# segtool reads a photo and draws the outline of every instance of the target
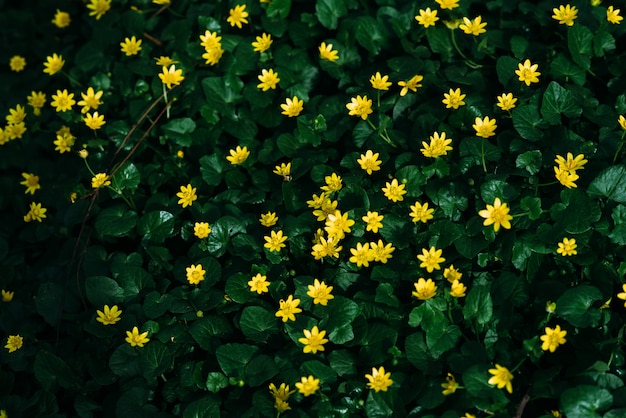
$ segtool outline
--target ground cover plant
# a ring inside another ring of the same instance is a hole
[[[623,337],[626,314],[626,148],[626,52],[622,2],[599,1],[445,0],[130,0],[48,1],[24,0],[19,5],[0,0],[0,113],[4,118],[0,128],[0,289],[0,382],[0,417],[342,417],[626,417],[625,363]]]

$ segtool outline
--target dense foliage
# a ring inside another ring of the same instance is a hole
[[[624,329],[626,290],[626,148],[626,39],[619,8],[608,1],[438,0],[117,0],[0,2],[0,114],[7,117],[1,128],[0,323],[0,414],[4,417],[316,417],[347,416],[616,418],[626,416]]]

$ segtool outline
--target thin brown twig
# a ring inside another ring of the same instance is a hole
[[[530,397],[527,392],[523,397],[518,405],[514,418],[522,418],[523,410],[524,412],[525,407],[530,400]]]

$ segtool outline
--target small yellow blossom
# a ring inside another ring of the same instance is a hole
[[[376,72],[376,74],[371,76],[369,81],[374,89],[383,91],[387,91],[392,84],[392,83],[388,81],[389,76],[387,75],[383,76],[379,73],[381,72]]]
[[[283,322],[287,322],[288,320],[295,321],[295,314],[301,313],[303,309],[297,308],[300,303],[300,299],[293,299],[293,295],[289,295],[286,301],[282,299],[279,302],[279,310],[275,314],[276,317],[281,317]]]
[[[222,37],[218,36],[218,32],[213,32],[206,30],[204,34],[199,36],[201,41],[201,45],[205,48],[206,51],[217,48],[221,48],[221,41]]]
[[[54,17],[52,21],[51,21],[53,24],[59,28],[64,28],[70,25],[71,21],[71,19],[69,13],[61,11],[57,9]]]
[[[472,126],[476,132],[476,136],[484,138],[488,138],[495,135],[495,131],[497,127],[495,119],[490,119],[489,116],[485,116],[482,120],[479,116],[475,118],[475,122]]]
[[[618,293],[617,296],[620,299],[625,301],[624,304],[625,309],[626,307],[626,284],[622,284],[622,288],[623,292]]]
[[[284,235],[282,231],[274,232],[276,231],[271,231],[270,236],[265,236],[264,238],[265,242],[264,247],[268,249],[271,252],[280,252],[281,249],[287,247],[284,243],[288,238],[288,236]]]
[[[480,210],[478,214],[485,219],[483,223],[484,226],[488,226],[493,224],[494,231],[498,232],[501,226],[506,229],[510,229],[511,227],[510,220],[514,219],[509,213],[509,209],[506,203],[501,202],[500,198],[496,197],[493,205],[487,204],[486,209]]]
[[[7,352],[12,353],[20,349],[23,345],[23,336],[22,338],[19,334],[17,335],[10,335],[8,336],[6,345],[4,347],[9,351]]]
[[[437,287],[434,282],[430,278],[426,280],[423,278],[419,278],[417,282],[414,283],[415,291],[412,292],[412,296],[413,296],[420,300],[426,300],[430,299],[436,295]]]
[[[346,104],[346,107],[349,111],[349,116],[355,116],[360,117],[364,120],[368,119],[369,114],[373,113],[372,108],[372,100],[368,99],[366,95],[362,97],[358,94],[357,97],[352,97],[351,102]]]
[[[359,159],[357,159],[357,163],[360,165],[361,169],[365,170],[369,176],[374,171],[379,171],[382,161],[378,159],[379,157],[379,153],[373,153],[372,150],[367,150],[365,154],[361,154]]]
[[[556,179],[564,186],[568,188],[576,188],[577,186],[575,182],[579,177],[576,172],[571,170],[563,169],[557,166],[554,167],[555,175]]]
[[[519,81],[524,82],[528,87],[532,83],[538,83],[539,81],[538,76],[542,74],[537,71],[538,67],[538,64],[532,64],[530,60],[526,59],[523,64],[521,63],[518,64],[518,68],[514,73],[519,76]]]
[[[428,250],[425,248],[422,249],[422,254],[417,255],[417,259],[421,261],[420,267],[425,268],[430,274],[434,270],[441,270],[440,263],[444,263],[445,258],[441,257],[443,250],[437,249],[432,245]]]
[[[269,287],[270,283],[266,279],[268,278],[265,276],[258,273],[249,280],[247,284],[250,288],[250,292],[256,292],[259,294],[267,293],[269,291]]]
[[[578,254],[576,249],[577,247],[576,240],[573,238],[570,239],[566,237],[562,241],[558,243],[558,247],[556,251],[563,256],[569,256]]]
[[[320,54],[320,58],[328,61],[333,62],[339,59],[338,52],[337,50],[333,50],[333,45],[331,44],[327,44],[323,41],[318,48],[319,54]]]
[[[574,21],[577,17],[578,10],[575,6],[571,6],[568,4],[566,5],[560,5],[559,8],[553,8],[553,13],[555,14],[551,17],[559,22],[559,24],[564,24],[568,26],[573,26]]]
[[[456,281],[460,281],[461,277],[462,277],[462,273],[452,265],[448,266],[444,270],[443,276],[449,281],[447,282],[453,283]]]
[[[165,84],[168,89],[171,89],[173,85],[179,85],[184,80],[184,76],[182,74],[182,69],[176,69],[175,65],[171,65],[169,68],[165,66],[162,67],[162,73],[157,74],[161,80],[163,84]]]
[[[189,283],[194,285],[198,284],[205,279],[205,275],[206,271],[203,268],[201,264],[196,265],[192,264],[191,266],[186,268],[186,277]]]
[[[17,124],[21,122],[25,119],[26,116],[25,109],[22,105],[18,104],[13,110],[13,108],[9,109],[9,115],[6,116],[6,120],[9,125],[13,124]]]
[[[349,248],[352,255],[349,259],[350,263],[355,263],[359,267],[363,266],[368,267],[370,261],[373,261],[373,256],[369,247],[369,243],[362,244],[358,242],[356,248]]]
[[[57,132],[57,139],[53,142],[55,146],[55,150],[62,154],[71,151],[71,147],[74,145],[75,137],[69,133],[65,133],[59,134]]]
[[[91,182],[92,186],[93,189],[97,189],[111,185],[110,177],[107,174],[103,173],[98,173],[92,178]]]
[[[369,242],[370,248],[370,255],[373,259],[373,261],[380,262],[386,265],[388,259],[392,257],[391,254],[395,251],[395,247],[393,247],[391,243],[384,244],[380,238],[377,242]]]
[[[212,231],[208,223],[206,222],[196,222],[194,225],[194,234],[197,238],[202,239],[207,238]]]
[[[240,29],[242,28],[242,24],[248,24],[248,20],[246,19],[250,14],[246,11],[245,12],[246,6],[245,4],[243,5],[238,5],[233,9],[229,9],[229,16],[226,21],[233,27],[236,26]]]
[[[306,397],[314,394],[319,388],[320,380],[316,378],[311,375],[307,377],[302,377],[300,382],[296,382],[295,385],[299,392]]]
[[[87,8],[90,10],[89,15],[91,16],[95,16],[98,21],[104,14],[110,10],[110,6],[111,0],[90,0],[90,4],[87,5]]]
[[[367,387],[374,390],[376,392],[382,391],[385,392],[387,391],[389,386],[393,385],[393,381],[391,378],[391,373],[386,371],[382,366],[377,369],[372,367],[372,374],[366,374],[365,376],[368,381]]]
[[[177,203],[181,205],[184,209],[188,206],[192,206],[193,202],[197,200],[197,196],[196,193],[197,189],[190,184],[186,186],[180,186],[180,191],[175,195],[180,198]]]
[[[46,101],[46,94],[40,91],[36,92],[37,91],[32,91],[30,95],[26,97],[29,106],[33,107],[33,113],[37,116],[41,114],[41,110],[44,106]]]
[[[427,28],[430,26],[434,26],[435,22],[439,20],[439,18],[437,15],[437,10],[431,11],[430,6],[425,9],[419,9],[419,16],[414,17],[417,22],[425,28]]]
[[[155,57],[154,60],[156,61],[156,65],[160,67],[164,67],[162,66],[168,67],[174,64],[178,64],[178,61],[173,60],[171,57],[167,56],[161,56],[159,57]]]
[[[287,162],[289,163],[281,163],[281,165],[277,166],[275,166],[273,173],[283,177],[284,181],[289,181],[291,178],[291,162]]]
[[[447,9],[451,10],[455,8],[459,7],[458,2],[460,1],[458,0],[435,0],[441,9]]]
[[[511,380],[512,382],[513,376],[507,368],[502,366],[498,364],[495,364],[495,368],[489,369],[489,373],[493,375],[487,382],[492,385],[497,385],[498,389],[506,388],[509,393],[513,392]]]
[[[278,220],[278,217],[277,217],[275,212],[268,212],[266,213],[261,215],[261,217],[259,220],[262,226],[269,227],[270,227],[276,224]]]
[[[337,246],[339,238],[334,237],[330,236],[327,239],[322,236],[315,243],[312,248],[311,256],[312,254],[317,261],[326,257],[331,257],[338,258],[339,256],[339,252],[344,248],[341,246]]]
[[[366,231],[370,231],[376,233],[377,233],[380,228],[383,228],[382,220],[384,219],[384,215],[380,215],[376,212],[368,211],[366,215],[361,218],[366,224]]]
[[[74,99],[74,94],[69,92],[65,89],[63,90],[57,90],[57,93],[52,95],[52,99],[51,106],[53,106],[57,112],[65,112],[72,109],[72,106],[77,103]]]
[[[284,383],[281,383],[279,387],[277,389],[275,384],[274,383],[270,383],[269,388],[272,395],[275,399],[279,399],[284,401],[288,400],[288,398],[296,391],[289,391],[290,387]]]
[[[333,173],[329,176],[325,176],[325,181],[326,185],[324,186],[319,187],[326,192],[330,193],[341,190],[342,186],[342,178],[335,173]]]
[[[339,240],[344,238],[346,233],[352,232],[350,227],[354,225],[355,221],[349,218],[347,213],[342,213],[338,209],[333,213],[328,215],[325,224],[325,230],[329,237],[335,238]]]
[[[2,289],[1,292],[2,302],[6,303],[11,302],[14,296],[14,292],[5,290],[6,289]]]
[[[261,74],[256,77],[262,82],[257,85],[257,88],[262,89],[262,91],[266,91],[270,89],[276,89],[277,84],[280,82],[280,78],[278,77],[278,73],[271,69],[267,70],[263,69]]]
[[[415,204],[410,206],[411,211],[409,214],[412,218],[412,222],[415,223],[420,222],[425,223],[429,220],[433,219],[434,208],[429,208],[427,202],[422,205],[421,203],[416,201]]]
[[[15,55],[10,58],[9,65],[10,69],[15,72],[19,72],[23,71],[26,65],[26,61],[25,58],[19,55]]]
[[[120,316],[123,311],[119,309],[117,305],[110,307],[108,305],[104,305],[103,311],[97,310],[97,316],[96,320],[104,325],[112,325],[121,320]]]
[[[422,84],[418,84],[423,80],[423,76],[418,74],[414,76],[409,80],[403,81],[398,82],[398,86],[402,87],[400,94],[400,96],[405,96],[410,89],[413,93],[417,91],[417,88],[422,87]]]
[[[268,50],[273,42],[271,35],[267,34],[268,33],[263,33],[261,36],[257,36],[255,42],[252,42],[252,46],[254,47],[253,51],[256,52],[262,53]]]
[[[124,41],[120,43],[121,51],[125,53],[126,56],[131,56],[136,55],[140,52],[142,48],[141,49],[142,39],[137,39],[134,35],[130,38],[126,37]]]
[[[446,133],[442,132],[441,137],[438,132],[434,132],[430,137],[430,143],[422,141],[423,148],[420,150],[425,157],[432,158],[439,158],[440,156],[447,155],[447,152],[453,149],[449,144],[453,143],[451,138],[446,138]]]
[[[297,341],[304,345],[303,350],[304,353],[311,353],[315,354],[319,351],[324,351],[325,349],[323,345],[330,340],[324,338],[326,334],[325,330],[320,331],[316,324],[310,331],[306,329],[303,331],[304,337],[299,338]]]
[[[444,98],[442,101],[442,103],[446,104],[446,108],[452,108],[456,110],[461,106],[465,105],[465,102],[463,100],[466,96],[466,94],[462,94],[460,88],[454,90],[450,88],[448,93],[444,93]]]
[[[467,287],[458,280],[456,280],[452,283],[451,288],[450,295],[453,297],[458,298],[467,296],[466,295]]]
[[[289,117],[297,117],[302,112],[303,108],[303,100],[299,100],[297,96],[292,97],[294,98],[286,98],[286,102],[280,105],[280,106],[283,111],[280,113]]]
[[[104,119],[104,115],[99,115],[97,111],[91,114],[87,113],[84,119],[86,126],[93,130],[95,130],[99,129],[106,123]]]
[[[442,383],[441,386],[444,390],[441,393],[445,396],[455,393],[459,386],[454,377],[451,373],[448,373],[446,377],[446,382]]]
[[[459,25],[459,29],[463,30],[464,34],[469,34],[474,36],[478,36],[487,31],[483,28],[487,25],[486,21],[481,23],[482,19],[481,16],[477,16],[473,21],[466,17],[463,17],[464,24]]]
[[[24,217],[24,222],[29,222],[33,221],[42,222],[42,218],[43,219],[47,217],[46,213],[47,209],[42,207],[40,203],[31,202],[29,207],[29,211]]]
[[[25,179],[19,184],[26,186],[25,194],[29,194],[34,195],[35,191],[40,189],[41,187],[39,183],[39,176],[31,173],[27,173],[23,172],[21,176]]]
[[[307,295],[313,299],[313,304],[319,304],[323,306],[327,306],[329,300],[333,299],[334,297],[331,293],[333,289],[333,286],[327,286],[324,281],[320,282],[318,279],[314,279],[314,285],[308,285],[308,290]]]
[[[500,107],[503,111],[507,111],[512,109],[516,107],[515,103],[516,103],[518,99],[514,97],[512,93],[504,93],[496,98],[498,101],[497,106]]]
[[[613,7],[612,5],[607,8],[606,15],[607,21],[608,21],[613,24],[620,24],[623,19],[623,18],[620,14],[620,9],[614,9],[614,5]]]
[[[229,151],[230,155],[225,158],[233,165],[238,165],[243,163],[249,157],[250,153],[246,146],[242,147],[237,145],[236,149],[232,149]]]
[[[137,346],[142,348],[148,341],[149,343],[149,338],[147,338],[148,332],[139,333],[139,329],[135,326],[131,331],[126,331],[127,336],[125,340],[128,343],[133,347]]]
[[[103,91],[96,92],[92,87],[89,87],[86,93],[81,93],[82,99],[76,103],[80,106],[82,106],[81,113],[87,113],[90,109],[97,110],[102,103],[100,99],[103,95]]]
[[[44,64],[44,68],[43,72],[48,74],[51,76],[55,74],[60,71],[63,67],[65,63],[62,56],[55,53],[51,56],[49,56],[45,59],[47,60]]]
[[[588,162],[583,154],[578,154],[575,158],[571,152],[566,153],[566,158],[564,158],[560,155],[557,155],[554,161],[558,164],[558,167],[562,170],[567,170],[573,172],[584,168],[584,165]]]
[[[394,178],[391,183],[386,182],[386,186],[382,188],[382,192],[383,191],[386,198],[394,202],[405,200],[404,199],[403,195],[407,193],[405,189],[405,184],[399,184],[396,178]]]
[[[561,329],[560,325],[556,325],[554,329],[547,327],[545,329],[545,334],[539,337],[543,343],[541,347],[543,351],[548,351],[553,352],[557,349],[559,345],[562,345],[566,343],[565,337],[567,333],[567,331]]]

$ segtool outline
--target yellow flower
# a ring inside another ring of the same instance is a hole
[[[218,64],[222,56],[224,51],[223,50],[220,45],[220,47],[214,48],[211,49],[206,51],[201,57],[205,59],[205,63],[210,65],[212,66]]]
[[[127,336],[125,340],[128,343],[133,347],[137,346],[142,348],[148,341],[149,343],[149,338],[147,338],[148,332],[139,333],[139,329],[135,326],[131,331],[126,331]]]
[[[566,237],[561,240],[563,241],[558,243],[558,247],[556,251],[563,256],[567,256],[576,255],[577,253],[576,249],[577,247],[576,240],[573,238],[569,239]]]
[[[302,344],[304,344],[303,351],[305,353],[311,353],[315,354],[319,351],[325,351],[323,344],[327,343],[330,340],[323,338],[326,334],[325,330],[320,331],[316,325],[310,331],[306,329],[303,331],[304,337],[297,339]]]
[[[72,106],[77,103],[73,98],[74,94],[69,92],[65,89],[62,91],[57,89],[57,93],[52,95],[52,99],[51,106],[53,106],[57,112],[64,112],[72,109]]]
[[[97,189],[111,185],[110,177],[107,174],[103,173],[98,173],[93,177],[91,181],[92,187],[93,189]]]
[[[21,122],[25,119],[26,116],[25,109],[22,105],[18,104],[19,105],[16,105],[15,109],[9,109],[9,115],[6,116],[6,120],[9,125],[13,124],[17,124]]]
[[[232,165],[236,165],[241,164],[247,159],[250,154],[246,146],[243,147],[237,146],[235,150],[231,149],[230,151],[230,156],[225,157]]]
[[[382,161],[379,160],[379,153],[373,153],[372,150],[367,150],[365,154],[361,154],[359,159],[357,159],[357,163],[360,165],[361,169],[365,170],[369,176],[374,171],[379,171]]]
[[[467,287],[458,280],[456,280],[452,283],[451,288],[450,295],[453,297],[457,298],[466,296]]]
[[[111,0],[90,0],[90,4],[87,5],[87,8],[90,10],[89,15],[91,16],[95,16],[98,21],[106,12],[110,10],[110,6]]]
[[[229,14],[227,21],[232,27],[236,26],[240,29],[242,28],[242,24],[247,24],[248,22],[247,18],[249,14],[246,10],[245,12],[246,6],[245,4],[243,5],[237,5],[234,9],[230,9]]]
[[[11,302],[14,296],[14,292],[8,291],[4,289],[1,290],[2,302],[6,303]]]
[[[326,194],[322,192],[319,196],[315,194],[313,194],[312,199],[306,202],[309,207],[312,208],[316,209],[321,208],[324,201],[328,199]]]
[[[87,113],[85,118],[84,119],[86,126],[93,130],[95,130],[99,129],[106,123],[104,119],[104,115],[99,115],[97,111],[92,114]]]
[[[195,285],[199,284],[200,282],[204,280],[206,271],[203,269],[201,264],[195,265],[192,264],[191,266],[186,268],[186,277],[189,283]]]
[[[194,225],[194,234],[197,238],[202,239],[203,239],[209,236],[209,235],[212,231],[208,223],[206,222],[196,222]]]
[[[86,93],[81,93],[82,100],[77,103],[80,106],[82,106],[81,113],[86,113],[92,109],[96,110],[102,103],[100,99],[104,93],[101,91],[96,92],[92,87],[89,87]]]
[[[618,122],[622,129],[625,130],[626,130],[626,117],[623,116],[625,115],[620,115],[618,119]]]
[[[272,395],[275,399],[285,401],[295,392],[295,390],[291,391],[289,386],[282,382],[277,389],[274,383],[270,383],[269,388]]]
[[[613,24],[620,24],[623,19],[623,18],[620,14],[620,9],[615,9],[612,5],[610,6],[609,6],[606,12],[606,16],[607,20],[608,21]]]
[[[308,290],[307,295],[312,298],[314,304],[319,304],[323,306],[327,306],[329,300],[335,298],[331,293],[333,289],[333,286],[327,286],[324,281],[321,282],[316,278],[313,285],[308,285]]]
[[[445,258],[441,257],[442,253],[442,249],[437,249],[432,245],[428,250],[425,248],[422,249],[422,254],[417,255],[417,259],[421,261],[420,267],[425,268],[430,274],[434,270],[441,270],[440,263],[445,262]]]
[[[528,87],[532,83],[538,83],[539,81],[538,76],[542,74],[536,71],[538,68],[538,64],[531,64],[531,60],[526,59],[523,64],[518,62],[518,68],[514,73],[519,76],[519,81],[524,82]]]
[[[280,166],[275,166],[273,173],[283,177],[284,181],[290,181],[291,177],[290,173],[291,169],[291,162],[287,162],[289,163],[283,163],[282,162]]]
[[[254,47],[254,51],[257,52],[262,53],[269,49],[274,40],[271,39],[271,35],[267,34],[268,33],[264,33],[260,36],[256,36],[256,42],[252,42],[252,46]]]
[[[61,55],[57,55],[55,52],[53,55],[46,58],[47,62],[44,63],[44,68],[43,72],[48,74],[53,75],[58,72],[62,69],[65,63]]]
[[[512,109],[516,107],[515,103],[516,103],[518,99],[514,97],[512,93],[504,93],[496,98],[498,101],[497,106],[500,107],[503,111],[507,111]]]
[[[45,105],[46,99],[46,94],[40,91],[38,92],[32,91],[30,95],[26,98],[29,106],[33,107],[33,113],[37,116],[41,114],[41,108]]]
[[[205,48],[206,51],[217,48],[221,48],[221,41],[222,37],[218,36],[217,32],[213,32],[206,30],[204,34],[199,36],[201,41],[201,45]]]
[[[463,21],[461,18],[457,18],[459,19],[445,20],[443,22],[448,29],[453,30],[457,29]]]
[[[75,138],[69,133],[63,133],[61,134],[57,134],[57,139],[53,142],[55,146],[56,144],[55,150],[62,154],[65,152],[69,152],[74,143]]]
[[[486,204],[486,209],[480,210],[478,214],[485,219],[483,223],[484,226],[488,226],[493,224],[495,232],[498,232],[501,226],[506,229],[510,229],[511,227],[510,220],[514,219],[509,213],[509,209],[506,203],[501,202],[500,198],[496,197],[493,205]]]
[[[277,217],[275,212],[268,212],[266,213],[261,215],[261,217],[259,220],[262,226],[269,227],[270,227],[276,224],[278,220],[278,217]]]
[[[377,369],[372,367],[372,374],[366,374],[365,376],[368,381],[367,387],[377,392],[381,391],[386,392],[389,386],[393,385],[393,380],[390,378],[392,373],[384,371],[386,370],[382,366]]]
[[[4,132],[4,136],[9,140],[20,139],[27,129],[24,122],[18,122],[20,123],[10,124],[6,126]]]
[[[311,374],[307,377],[301,377],[301,381],[294,384],[300,393],[307,397],[313,394],[318,390],[319,390],[319,386],[320,380],[315,378]]]
[[[415,204],[410,206],[411,211],[409,214],[412,218],[412,222],[415,223],[420,222],[425,223],[429,220],[433,219],[433,215],[434,209],[432,208],[428,208],[428,204],[427,202],[422,205],[421,203],[416,201]]]
[[[545,334],[539,337],[543,343],[541,347],[543,351],[548,351],[553,352],[557,349],[559,345],[562,345],[566,343],[565,337],[567,333],[567,331],[561,329],[560,325],[556,325],[554,329],[547,327],[545,329]]]
[[[625,308],[626,306],[626,284],[623,284],[622,287],[623,292],[618,293],[617,296],[620,299],[625,301],[624,306]]]
[[[170,4],[170,0],[152,0],[153,5],[154,4],[161,5],[168,5]]]
[[[429,7],[425,10],[421,9],[419,11],[419,16],[415,16],[415,20],[421,25],[425,28],[427,28],[430,26],[434,26],[435,22],[439,20],[439,17],[437,17],[437,10],[432,11]]]
[[[476,416],[470,413],[466,412],[461,418],[476,418]]]
[[[274,407],[277,411],[278,413],[282,413],[292,409],[291,408],[287,402],[280,399],[275,399]]]
[[[454,377],[451,373],[448,373],[446,378],[446,382],[442,383],[441,386],[444,390],[441,393],[445,396],[455,393],[459,386]]]
[[[555,161],[558,165],[561,170],[568,170],[574,172],[585,167],[582,167],[588,162],[585,158],[583,154],[579,154],[575,158],[572,153],[568,152],[566,155],[566,159],[559,155],[557,155]]]
[[[188,206],[192,206],[193,202],[198,199],[196,193],[197,189],[190,184],[186,186],[180,186],[180,191],[175,195],[180,198],[177,203],[181,205],[184,209]]]
[[[417,282],[414,283],[415,291],[412,292],[412,296],[413,296],[420,300],[426,300],[430,299],[436,295],[437,287],[430,277],[427,281],[423,278],[419,278]]]
[[[303,100],[299,100],[297,96],[292,97],[294,98],[286,98],[286,102],[279,106],[284,110],[280,113],[289,117],[296,117],[302,112],[303,108]]]
[[[438,5],[439,3],[440,8],[443,9],[449,9],[451,10],[459,6],[458,4],[459,0],[435,0]]]
[[[279,310],[275,314],[276,317],[281,317],[283,322],[287,322],[288,320],[295,321],[295,314],[301,313],[302,309],[298,308],[299,302],[300,304],[300,299],[293,299],[293,295],[289,295],[286,301],[282,299],[279,302]]]
[[[495,135],[495,130],[497,127],[495,119],[491,119],[486,115],[482,120],[479,116],[475,118],[475,122],[472,126],[475,130],[477,136],[484,138],[488,138]]]
[[[432,136],[430,136],[430,143],[426,143],[425,141],[421,141],[424,148],[420,149],[420,150],[425,157],[432,158],[437,158],[444,155],[447,155],[447,151],[451,151],[453,148],[448,145],[452,143],[452,138],[446,138],[446,134],[444,131],[440,136],[438,132],[434,132]]]
[[[9,65],[11,70],[15,72],[19,72],[23,70],[24,69],[26,65],[26,61],[24,57],[17,55],[15,55],[10,58]]]
[[[9,353],[15,352],[23,346],[23,336],[22,338],[19,334],[17,335],[9,335],[7,339],[7,343],[4,347],[8,349]]]
[[[28,213],[24,217],[24,222],[29,222],[33,221],[42,222],[42,220],[48,216],[44,214],[47,212],[47,209],[42,207],[40,203],[31,202]]]
[[[325,181],[326,185],[320,187],[322,191],[323,190],[329,193],[330,193],[341,190],[342,186],[342,178],[335,173],[333,173],[329,176],[325,176]]]
[[[399,184],[396,178],[394,178],[391,183],[386,182],[386,187],[383,187],[382,190],[386,198],[394,202],[400,201],[404,200],[403,195],[407,193],[405,189],[405,184]]]
[[[499,365],[500,364],[495,364],[495,368],[489,369],[489,373],[493,375],[488,381],[489,384],[496,385],[498,389],[506,388],[506,390],[511,394],[513,390],[511,381],[513,378],[513,376],[507,368]]]
[[[374,212],[368,211],[366,215],[361,218],[366,224],[366,230],[371,232],[377,233],[380,228],[383,228],[382,220],[384,219],[384,215],[379,215],[378,212]]]
[[[380,238],[377,243],[375,242],[369,242],[370,248],[370,255],[373,259],[373,261],[380,262],[386,265],[388,259],[392,257],[391,254],[395,249],[391,243],[384,244]]]
[[[553,14],[552,18],[559,21],[559,24],[564,24],[568,26],[573,26],[574,21],[577,17],[578,10],[575,6],[571,6],[568,4],[564,6],[561,5],[557,8],[553,8]]]
[[[284,235],[282,231],[274,232],[276,231],[271,231],[270,236],[265,236],[264,238],[265,242],[264,247],[268,249],[271,252],[281,252],[279,251],[287,245],[283,243],[288,239],[288,236]]]
[[[556,303],[548,300],[546,302],[545,311],[551,314],[555,312],[556,310]]]
[[[269,70],[263,69],[262,74],[258,75],[258,79],[262,82],[257,85],[257,88],[262,89],[262,91],[266,91],[270,89],[276,89],[277,84],[279,83],[280,79],[277,72],[272,69]]]
[[[464,23],[458,26],[466,34],[470,34],[475,36],[479,36],[481,34],[487,31],[483,28],[488,24],[485,22],[481,23],[481,16],[477,16],[473,21],[466,17],[463,18]]]
[[[416,92],[418,87],[422,87],[422,84],[418,84],[423,80],[423,76],[418,74],[414,76],[410,79],[406,81],[402,81],[398,82],[398,86],[402,87],[400,94],[400,96],[405,96],[408,92],[410,90],[414,92]]]
[[[176,69],[175,65],[172,65],[168,68],[164,66],[162,68],[162,73],[157,74],[161,80],[163,84],[165,84],[168,89],[172,89],[172,85],[179,85],[184,80],[184,76],[182,74],[182,69]]]
[[[559,412],[561,411],[555,410],[551,410],[550,413],[553,417],[558,418],[564,418],[564,415]]]
[[[320,208],[313,211],[313,215],[316,216],[318,221],[323,221],[325,222],[330,214],[334,214],[337,209],[338,201],[333,201],[327,198],[323,202]]]
[[[57,9],[54,17],[52,21],[51,22],[56,26],[59,28],[64,28],[70,25],[71,20],[70,17],[69,13],[60,11],[61,10]]]
[[[20,184],[26,186],[25,194],[29,194],[34,195],[35,191],[40,189],[41,187],[39,183],[39,176],[34,175],[36,174],[22,172],[22,176],[24,179]]]
[[[267,280],[266,276],[258,273],[249,280],[247,284],[250,288],[250,292],[256,292],[259,294],[266,293],[268,292],[268,288],[270,284]]]
[[[352,232],[350,228],[356,222],[353,220],[348,218],[348,213],[342,214],[340,210],[336,210],[333,214],[328,214],[325,224],[325,230],[329,236],[335,238],[339,240],[344,238],[346,233]]]
[[[337,50],[333,50],[333,45],[331,44],[327,44],[323,41],[318,48],[319,54],[320,54],[320,58],[328,61],[333,62],[339,59],[338,52]]]
[[[373,88],[378,90],[385,91],[389,90],[389,86],[393,85],[392,84],[392,83],[388,81],[389,76],[387,75],[383,76],[379,73],[381,72],[376,72],[376,74],[371,76],[369,80]]]
[[[357,97],[352,97],[351,102],[346,104],[346,107],[349,111],[349,115],[353,116],[357,116],[362,118],[362,120],[366,120],[369,114],[373,113],[372,108],[372,100],[368,99],[366,95],[362,97],[358,94]]]
[[[96,312],[98,317],[95,319],[105,325],[112,325],[121,320],[120,316],[123,311],[118,309],[118,305],[114,305],[110,308],[108,305],[104,305],[103,311],[97,310]]]
[[[370,261],[373,261],[373,257],[371,251],[369,247],[369,243],[362,244],[358,242],[356,248],[349,248],[352,255],[349,259],[350,262],[355,263],[359,267],[363,266],[368,267]]]
[[[462,273],[452,265],[450,265],[450,267],[445,268],[444,271],[443,276],[449,281],[447,282],[453,283],[456,281],[460,281],[461,277],[462,277]]]
[[[159,57],[155,57],[154,60],[156,61],[156,65],[161,67],[166,66],[164,67],[169,67],[169,66],[177,63],[179,62],[174,60],[168,56],[161,56]]]
[[[554,167],[555,175],[556,179],[564,186],[568,188],[576,188],[577,186],[574,182],[580,178],[574,171],[563,169],[557,166]]]
[[[446,108],[452,108],[456,110],[461,106],[465,105],[465,102],[463,100],[466,96],[466,94],[462,94],[460,87],[454,90],[450,89],[448,93],[444,93],[444,98],[442,101],[442,103],[446,104]]]
[[[328,236],[328,239],[321,237],[319,238],[319,242],[317,242],[313,245],[311,253],[317,261],[325,257],[332,257],[339,258],[339,253],[343,247],[337,245],[338,238]]]

